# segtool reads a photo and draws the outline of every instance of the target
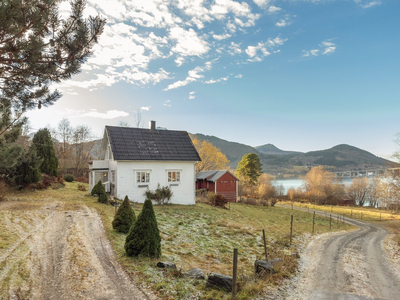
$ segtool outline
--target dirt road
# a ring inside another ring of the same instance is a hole
[[[355,231],[322,236],[314,240],[308,245],[302,258],[300,274],[291,284],[293,289],[286,295],[285,299],[316,299],[320,300],[329,299],[400,299],[400,278],[399,270],[391,264],[383,247],[383,241],[388,234],[387,230],[377,225],[355,220],[349,219],[346,221],[360,228]]]
[[[33,299],[150,299],[130,279],[124,272],[118,263],[116,257],[106,236],[100,218],[96,212],[86,206],[67,206],[63,203],[56,203],[52,202],[26,211],[22,214],[18,214],[18,203],[10,204],[12,207],[0,207],[0,211],[8,208],[9,214],[4,214],[4,221],[14,228],[20,227],[17,233],[19,237],[6,251],[0,252],[0,280],[2,289],[8,288],[0,297],[14,298]],[[27,224],[26,218],[29,214],[32,224]],[[21,264],[23,272],[21,276]]]

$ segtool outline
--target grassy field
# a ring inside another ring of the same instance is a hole
[[[320,205],[316,205],[308,203],[291,202],[287,201],[288,202],[278,202],[284,205],[291,206],[292,204],[296,207],[307,208],[311,211],[315,210],[322,211],[327,213],[338,214],[343,216],[352,218],[357,219],[361,219],[365,221],[385,221],[400,220],[400,214],[396,213],[386,210],[367,207],[360,207],[342,206]]]
[[[291,276],[296,271],[297,261],[290,253],[295,252],[299,242],[312,233],[312,214],[278,207],[253,206],[241,204],[230,204],[230,210],[214,208],[206,204],[197,204],[192,206],[168,205],[164,207],[154,206],[162,239],[162,260],[174,262],[183,271],[193,268],[201,268],[205,274],[212,272],[232,275],[232,265],[233,249],[237,248],[239,252],[239,290],[238,299],[248,299],[268,292],[268,287],[278,283],[280,279]],[[54,190],[14,192],[9,198],[12,200],[30,204],[57,201],[63,201],[68,206],[72,207],[83,204],[97,210],[102,219],[105,230],[122,266],[134,280],[144,282],[161,297],[165,299],[186,299],[192,296],[202,299],[230,299],[230,295],[222,291],[207,289],[204,281],[181,278],[179,272],[171,273],[160,270],[154,267],[159,260],[127,257],[123,248],[126,235],[114,231],[111,226],[114,215],[114,207],[99,203],[95,197],[87,196],[87,192],[78,191],[77,187],[78,183],[66,183],[66,187]],[[254,260],[264,258],[262,234],[264,228],[267,239],[267,250],[269,259],[280,257],[284,262],[276,267],[278,273],[263,280],[254,281]],[[13,242],[14,230],[5,224],[0,224],[0,234],[2,241],[0,249],[5,249]],[[315,222],[315,233],[329,232],[329,219],[317,216]],[[292,213],[294,218],[293,235],[293,244],[289,244],[290,228],[290,220]],[[341,224],[333,226],[332,230],[344,230],[353,229],[350,225]],[[134,209],[137,216],[140,212],[142,205],[135,204]],[[24,219],[26,216],[15,216]],[[29,224],[28,218],[24,223]],[[0,213],[11,213],[6,211]]]

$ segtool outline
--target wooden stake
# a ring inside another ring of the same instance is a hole
[[[238,249],[234,249],[233,264],[233,272],[232,289],[232,297],[235,298],[236,296],[237,274],[238,256]]]
[[[269,261],[267,259],[267,250],[266,243],[265,230],[262,230],[263,234],[264,247],[265,257],[265,261]]]
[[[331,230],[332,216],[330,213],[330,230]]]
[[[292,237],[293,223],[293,215],[291,215],[291,220],[290,235],[290,246],[292,243]]]
[[[314,210],[313,217],[313,225],[312,234],[314,234],[315,224],[315,212]]]

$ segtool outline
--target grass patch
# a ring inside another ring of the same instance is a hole
[[[328,214],[338,214],[347,217],[355,219],[361,219],[365,221],[383,221],[400,220],[400,214],[391,212],[387,210],[367,207],[361,207],[341,206],[321,205],[317,205],[306,203],[293,202],[293,207],[298,207],[305,208],[310,210],[310,212],[315,210],[325,212]],[[284,205],[291,206],[292,202],[287,201],[285,202],[278,202]]]
[[[191,268],[200,268],[206,274],[215,272],[232,276],[232,265],[233,249],[237,248],[239,252],[239,287],[238,299],[254,298],[268,290],[268,286],[278,284],[281,279],[291,276],[296,270],[297,260],[290,255],[292,251],[296,251],[297,239],[312,232],[312,214],[279,207],[254,206],[236,203],[231,203],[230,210],[215,208],[205,204],[198,204],[191,206],[168,205],[154,207],[162,240],[162,260],[174,262],[183,272]],[[140,283],[144,283],[164,299],[183,299],[192,296],[202,299],[229,299],[230,295],[226,292],[208,289],[203,281],[176,277],[177,273],[172,273],[156,268],[157,260],[127,257],[124,250],[125,234],[114,231],[111,224],[114,216],[114,210],[112,206],[99,203],[96,197],[87,196],[87,192],[79,191],[77,182],[67,183],[64,189],[14,192],[9,197],[14,203],[21,204],[26,201],[30,204],[53,202],[61,203],[59,208],[65,210],[79,209],[83,204],[97,210],[103,222],[104,228],[121,265],[133,279]],[[263,228],[266,233],[268,255],[270,259],[281,258],[283,262],[276,266],[278,273],[256,282],[253,278],[255,260],[264,258],[262,235]],[[329,232],[329,218],[316,216],[315,233]],[[294,216],[293,245],[289,245],[290,223],[291,214]],[[346,230],[354,227],[341,223],[339,227],[332,226],[332,230]],[[142,205],[135,204],[134,210],[136,215],[141,211]]]

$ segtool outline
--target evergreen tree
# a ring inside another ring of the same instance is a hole
[[[53,144],[49,130],[45,128],[38,131],[34,136],[32,142],[32,148],[36,150],[37,156],[43,161],[40,165],[40,170],[41,172],[51,176],[58,176],[58,160],[56,156]]]
[[[14,127],[6,132],[3,136],[0,136],[0,177],[5,179],[8,181],[12,181],[14,175],[19,161],[24,152],[23,148],[19,145],[15,144],[20,134],[22,124],[18,124],[20,125]],[[1,115],[0,117],[0,123],[1,121]]]
[[[96,185],[92,188],[91,194],[92,196],[99,195],[102,193],[105,193],[105,189],[101,181],[102,180],[99,180]]]
[[[156,218],[152,203],[150,199],[147,199],[144,204],[143,208],[136,221],[129,231],[126,240],[124,248],[128,256],[135,256],[142,255],[148,257],[159,258],[161,255],[161,237],[159,232]]]
[[[40,181],[41,177],[40,169],[39,168],[41,161],[37,156],[35,150],[31,147],[28,152],[22,156],[16,168],[16,173],[15,180],[16,184],[21,186],[26,185],[30,183],[35,183]]]
[[[86,4],[86,0],[71,0],[71,15],[65,18],[60,17],[58,7],[62,1],[46,0],[3,0],[0,5],[0,137],[15,126],[24,121],[23,113],[28,110],[52,104],[61,97],[60,91],[49,91],[50,84],[71,78],[71,76],[78,73],[82,63],[86,60],[103,29],[106,21],[99,16],[83,19],[83,11]]]
[[[108,201],[108,197],[105,191],[101,193],[98,196],[98,202],[103,203],[107,203]]]
[[[112,223],[113,228],[117,231],[125,233],[128,233],[129,230],[136,219],[134,211],[131,206],[130,203],[128,196],[126,196],[121,206],[119,207]]]
[[[262,173],[260,159],[258,155],[254,153],[250,153],[243,156],[241,161],[238,164],[238,166],[236,170],[238,175],[243,178],[244,178],[245,182],[253,186],[256,184],[259,177]]]

